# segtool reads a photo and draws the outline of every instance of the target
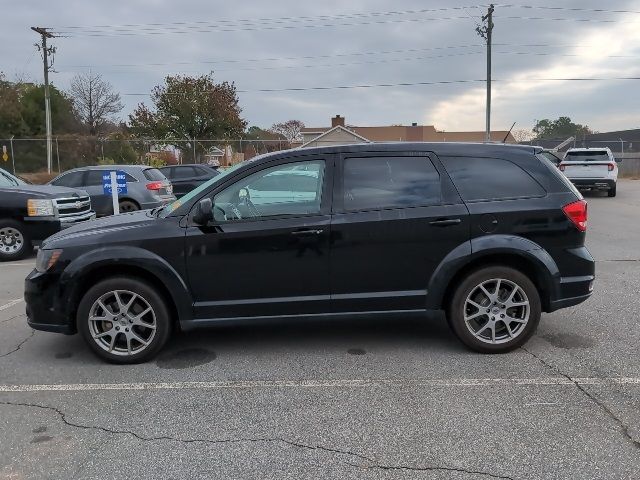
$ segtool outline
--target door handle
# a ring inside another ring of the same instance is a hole
[[[319,235],[323,233],[325,231],[322,229],[308,229],[304,230],[298,230],[291,232],[292,235],[297,236],[304,236]]]
[[[441,227],[456,225],[461,223],[461,219],[460,218],[456,218],[454,219],[440,219],[429,222],[430,225]]]

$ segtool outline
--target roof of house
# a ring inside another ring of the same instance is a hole
[[[303,147],[315,142],[333,133],[333,132],[342,131],[346,132],[348,134],[366,142],[370,142],[371,140],[351,130],[340,125],[330,128],[323,133],[316,137],[301,145]]]
[[[483,142],[485,139],[485,131],[457,131],[449,132],[436,130],[433,125],[418,125],[364,126],[366,127],[349,125],[343,128],[352,132],[368,140],[376,142],[395,141],[426,141],[441,142],[445,141],[456,142]],[[506,143],[516,143],[515,139],[510,132],[503,130],[495,130],[491,132],[491,141],[496,141],[501,142],[506,138]],[[302,134],[311,134],[326,135],[328,132],[336,129],[336,127],[308,127],[300,129]]]

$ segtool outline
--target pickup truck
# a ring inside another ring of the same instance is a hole
[[[95,212],[92,211],[90,199],[86,192],[70,188],[45,185],[31,185],[0,168],[0,262],[21,259],[33,251],[33,247],[40,244],[46,238],[69,226],[95,218]]]
[[[607,191],[609,197],[616,197],[618,170],[617,161],[609,148],[573,148],[568,150],[564,158],[558,167],[573,184],[579,189],[602,190]]]

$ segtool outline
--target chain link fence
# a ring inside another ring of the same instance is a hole
[[[107,138],[71,135],[52,137],[52,155],[51,176],[75,167],[103,164],[145,164],[156,165],[188,163],[210,163],[225,166],[234,164],[261,154],[289,148],[289,144],[283,140],[239,139],[199,139],[171,140],[145,139],[126,137]],[[27,177],[47,177],[47,151],[45,138],[15,138],[11,139],[0,139],[0,144],[6,152],[6,157],[0,154],[0,167],[10,172]]]

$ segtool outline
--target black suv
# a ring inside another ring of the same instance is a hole
[[[48,239],[39,251],[36,269],[26,279],[27,322],[36,329],[72,334],[79,331],[98,356],[119,364],[147,360],[159,351],[174,328],[186,330],[230,321],[394,315],[420,315],[433,310],[444,310],[453,331],[468,346],[479,352],[505,352],[520,346],[534,333],[542,313],[581,303],[591,295],[594,278],[594,260],[584,245],[587,215],[586,203],[580,194],[536,147],[484,144],[390,143],[287,150],[262,156],[230,168],[167,207],[98,220],[87,226],[73,227]]]

